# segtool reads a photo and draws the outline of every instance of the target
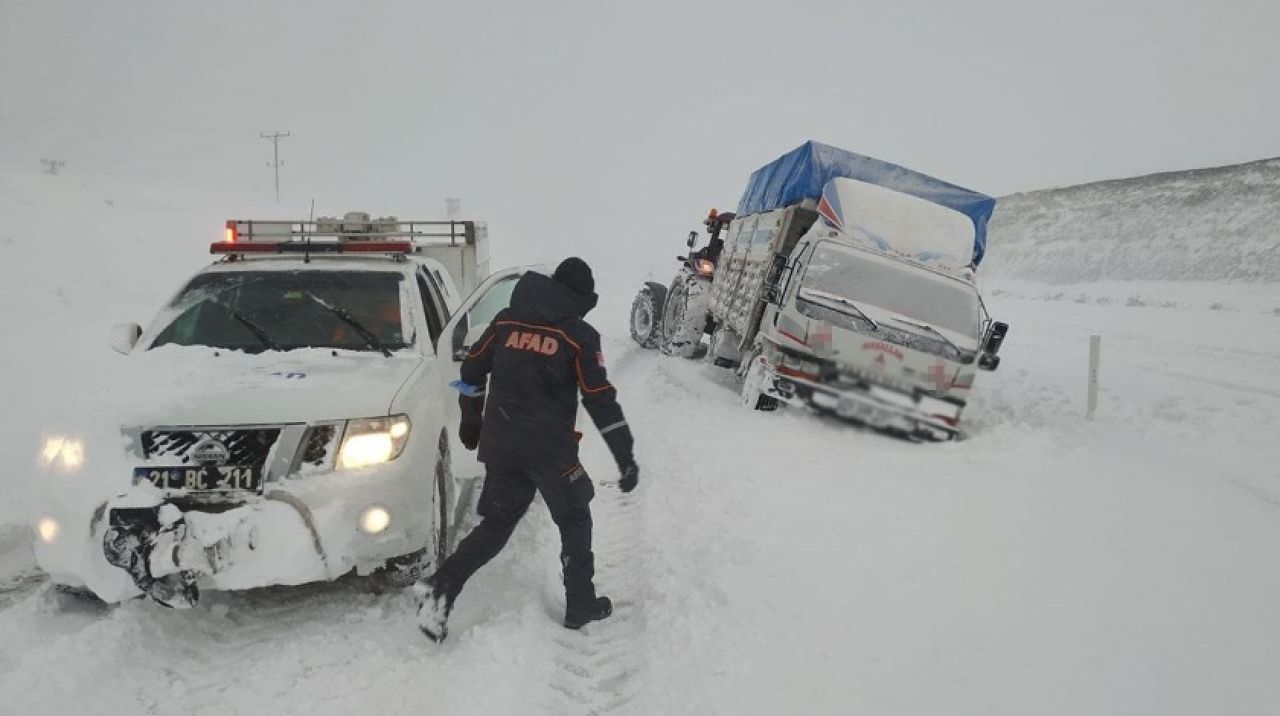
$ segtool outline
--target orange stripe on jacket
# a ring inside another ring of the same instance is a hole
[[[575,367],[580,387],[584,393],[598,393],[614,388],[611,384],[607,383],[600,387],[593,388],[587,385],[581,369],[581,346],[561,329],[541,324],[532,324],[515,321],[505,320],[496,322],[496,325],[509,325],[540,330],[544,330],[559,334],[575,349]]]
[[[472,352],[467,355],[467,358],[474,358],[482,355],[493,341],[497,334],[491,334],[489,338],[481,348]]]

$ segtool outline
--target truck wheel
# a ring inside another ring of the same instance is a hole
[[[740,395],[740,404],[749,409],[761,411],[776,411],[780,403],[776,398],[763,394],[764,367],[760,362],[760,353],[757,349],[742,363],[745,367]]]
[[[660,348],[664,354],[687,358],[696,357],[702,345],[701,341],[707,322],[707,315],[710,299],[709,282],[687,273],[682,272],[675,280],[668,292],[662,316]]]
[[[659,330],[667,293],[667,287],[648,281],[635,298],[631,310],[631,338],[643,348],[655,348],[659,345],[660,337]]]

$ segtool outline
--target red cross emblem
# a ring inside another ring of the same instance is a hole
[[[950,376],[944,364],[940,362],[934,364],[929,371],[929,376],[933,381],[939,391],[949,389],[952,385]]]

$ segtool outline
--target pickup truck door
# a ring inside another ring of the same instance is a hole
[[[480,472],[473,453],[464,451],[456,435],[457,422],[460,418],[456,391],[447,384],[460,378],[460,365],[471,347],[492,321],[498,312],[507,307],[518,279],[531,270],[550,274],[550,269],[542,266],[525,266],[495,272],[482,282],[462,303],[446,324],[437,342],[435,360],[439,362],[435,374],[441,378],[444,384],[437,386],[438,392],[447,402],[446,411],[452,424],[449,429],[453,439],[453,457],[455,472]]]

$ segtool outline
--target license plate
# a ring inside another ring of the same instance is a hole
[[[149,482],[160,489],[198,492],[261,491],[262,471],[260,467],[220,466],[210,466],[188,467],[134,467],[134,483]]]

